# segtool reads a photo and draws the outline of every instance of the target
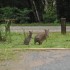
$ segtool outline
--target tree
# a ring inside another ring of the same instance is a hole
[[[47,22],[52,22],[56,21],[57,17],[56,10],[56,1],[54,0],[45,0],[45,8],[44,17],[44,21]]]
[[[63,17],[64,19],[65,17],[67,21],[70,21],[70,0],[56,0],[57,10],[57,14],[59,19]]]
[[[7,6],[12,7],[17,7],[19,9],[27,8],[31,10],[34,10],[32,11],[27,15],[31,18],[30,19],[31,22],[39,22],[43,21],[43,15],[45,3],[45,0],[6,0],[8,1],[4,0],[0,0],[0,7],[9,7]],[[32,20],[33,20],[34,21],[32,21]]]
[[[13,19],[18,20],[23,23],[24,22],[28,21],[30,18],[29,19],[28,14],[32,11],[27,9],[28,8],[23,9],[19,9],[15,7],[3,7],[5,8],[0,8],[0,19],[5,19],[3,20],[8,19]]]

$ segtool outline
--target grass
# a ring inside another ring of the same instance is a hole
[[[0,62],[8,60],[16,60],[17,56],[18,58],[19,52],[20,51],[15,51],[11,49],[0,49]]]
[[[60,33],[50,33],[49,35],[49,39],[48,37],[46,42],[46,40],[41,44],[43,45],[39,45],[37,43],[35,46],[34,41],[35,34],[33,34],[33,37],[29,45],[23,45],[24,35],[25,34],[17,33],[11,33],[11,41],[12,39],[11,44],[9,41],[5,42],[0,42],[0,47],[1,49],[8,48],[70,48],[70,33],[65,34],[67,35],[63,35]]]
[[[19,56],[17,55],[21,55],[20,54],[19,52],[23,50],[24,48],[70,48],[70,33],[65,34],[67,35],[63,35],[60,33],[50,33],[48,39],[47,37],[47,41],[45,41],[41,44],[43,45],[37,45],[39,44],[34,45],[34,38],[36,34],[33,34],[33,37],[29,45],[23,45],[24,35],[20,33],[11,33],[11,41],[12,39],[11,43],[8,41],[4,42],[0,42],[0,61],[11,60],[9,59],[14,60]],[[18,51],[17,49],[16,51],[15,48],[18,49],[16,48],[21,48],[22,50]],[[14,50],[12,50],[13,48]]]

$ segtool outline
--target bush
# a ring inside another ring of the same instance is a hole
[[[0,24],[0,42],[5,41],[6,41],[6,37],[2,29],[2,28]]]
[[[18,13],[17,11],[17,15],[16,19],[17,19],[19,23],[25,23],[29,21],[30,19],[31,18],[27,15],[32,11],[30,10],[29,10],[26,8],[24,9],[20,10],[22,9],[17,9]]]
[[[20,23],[27,22],[30,18],[29,19],[28,14],[32,11],[27,9],[28,8],[20,9],[19,9],[15,7],[11,8],[13,7],[3,7],[5,8],[0,8],[0,19],[15,19],[19,20]]]
[[[44,21],[47,22],[54,22],[57,18],[57,16],[54,10],[52,9],[53,10],[48,9],[44,14]]]
[[[47,22],[54,22],[57,18],[56,9],[56,5],[52,3],[54,3],[54,0],[47,0],[48,5],[46,6],[47,8],[44,13],[43,18],[44,16],[44,21]]]
[[[0,18],[3,19],[9,19],[14,17],[14,8],[6,7],[2,8],[0,8]]]

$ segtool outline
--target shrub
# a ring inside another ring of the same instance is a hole
[[[32,11],[30,10],[29,10],[26,8],[24,9],[20,10],[22,9],[17,9],[18,12],[16,13],[17,15],[16,19],[19,20],[20,23],[24,23],[29,21],[30,19],[31,18],[27,15]]]
[[[0,19],[15,19],[19,20],[20,23],[27,22],[30,18],[29,19],[28,14],[32,11],[27,9],[28,8],[20,9],[19,9],[15,7],[11,8],[13,7],[3,7],[5,8],[0,8]]]
[[[44,17],[44,21],[47,22],[54,22],[57,18],[56,9],[56,5],[54,3],[56,2],[53,0],[47,0],[47,4],[49,4],[45,6],[48,8],[45,9],[43,17]]]

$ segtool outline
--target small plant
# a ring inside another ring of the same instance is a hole
[[[0,41],[6,41],[6,38],[2,30],[1,25],[0,26]]]
[[[4,20],[7,22],[5,26],[5,37],[7,38],[9,35],[9,42],[11,42],[11,32],[10,32],[11,20],[7,19],[9,20]]]
[[[57,18],[54,22],[54,24],[60,23],[59,22],[59,20]]]

